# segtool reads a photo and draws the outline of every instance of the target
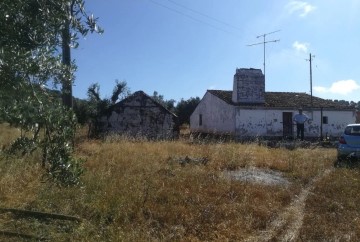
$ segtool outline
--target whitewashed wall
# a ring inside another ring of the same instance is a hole
[[[292,112],[294,116],[299,111],[295,110],[275,110],[253,109],[242,109],[237,106],[235,119],[236,121],[236,137],[252,137],[261,136],[274,137],[283,135],[283,112]],[[323,110],[323,116],[328,116],[328,124],[322,124],[322,131],[323,137],[328,136],[336,137],[340,136],[347,124],[356,122],[356,114],[352,111],[329,111]],[[304,111],[305,114],[308,115],[311,120],[305,124],[305,136],[310,137],[320,137],[321,133],[321,113],[320,109],[315,111]],[[293,133],[296,137],[296,125],[293,125]]]
[[[275,110],[253,109],[243,109],[237,106],[236,113],[236,135],[239,137],[245,137],[268,136],[283,136],[283,127],[282,112],[292,112],[292,110],[280,110],[282,111]]]
[[[328,124],[322,124],[323,135],[325,138],[325,135],[336,137],[340,136],[344,130],[347,124],[354,123],[356,122],[356,113],[352,111],[333,111],[323,110],[323,116],[328,117]],[[305,112],[309,117],[313,117],[311,122],[305,126],[305,132],[310,136],[319,136],[321,127],[321,111],[317,111],[310,112]]]
[[[205,95],[190,117],[190,127],[192,132],[198,132],[220,134],[227,134],[234,135],[235,129],[235,123],[234,119],[235,115],[235,110],[234,106],[228,104],[222,100],[206,91]],[[199,125],[199,116],[202,115],[202,125]]]

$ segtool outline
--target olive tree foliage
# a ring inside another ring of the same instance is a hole
[[[2,0],[0,4],[0,109],[0,119],[22,130],[21,135],[12,145],[8,152],[25,154],[40,148],[43,156],[42,164],[51,178],[63,185],[73,185],[78,183],[82,172],[81,161],[76,159],[72,156],[73,148],[72,142],[74,137],[76,125],[76,118],[72,110],[63,106],[59,98],[51,94],[46,87],[50,80],[55,85],[60,84],[64,85],[64,79],[73,82],[76,67],[73,61],[68,65],[63,61],[64,55],[64,46],[77,47],[78,43],[78,34],[85,35],[89,32],[101,31],[96,24],[96,19],[85,12],[83,0]],[[65,32],[69,33],[69,39],[64,41]]]
[[[183,99],[183,98],[178,102],[176,103],[175,99],[165,100],[164,95],[160,95],[157,91],[154,91],[152,96],[151,97],[170,111],[174,113],[178,116],[178,121],[179,125],[186,124],[190,124],[190,117],[193,112],[197,106],[200,102],[200,98],[198,97],[192,97],[187,100]]]
[[[112,94],[110,98],[101,98],[100,93],[100,85],[97,83],[91,84],[88,89],[88,114],[90,119],[88,137],[98,137],[101,133],[102,124],[101,120],[104,118],[109,118],[112,112],[112,108],[114,104],[130,95],[130,91],[127,85],[126,81],[115,80],[115,85]]]
[[[164,96],[160,94],[156,91],[154,91],[152,96],[151,97],[166,108],[170,111],[173,112],[175,111],[175,105],[176,101],[174,99],[166,100],[165,100]]]

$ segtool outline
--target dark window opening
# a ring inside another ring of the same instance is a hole
[[[323,116],[322,121],[323,124],[328,124],[328,117],[327,116]]]
[[[199,114],[199,126],[203,125],[202,124],[202,114]]]

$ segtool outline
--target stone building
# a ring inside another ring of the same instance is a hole
[[[146,94],[142,91],[138,91],[127,98],[117,103],[110,108],[109,115],[101,118],[101,132],[108,134],[119,134],[134,137],[145,137],[151,139],[171,139],[177,137],[178,131],[177,116],[162,105]]]
[[[326,100],[303,93],[289,92],[265,92],[265,78],[260,69],[248,69],[242,68],[236,70],[233,81],[233,91],[217,90],[207,90],[203,98],[190,117],[190,128],[192,132],[222,135],[229,135],[239,139],[245,139],[257,137],[278,138],[293,138],[296,133],[296,127],[293,123],[293,116],[297,113],[299,108],[302,108],[304,113],[311,118],[309,122],[305,124],[305,136],[308,138],[318,138],[328,136],[336,137],[340,135],[348,123],[354,123],[356,120],[356,115],[355,108],[351,106],[345,106],[330,100]]]

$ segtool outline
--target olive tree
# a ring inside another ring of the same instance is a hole
[[[5,121],[14,126],[21,128],[22,134],[12,145],[10,152],[15,154],[18,150],[22,153],[31,152],[40,147],[43,154],[42,164],[50,176],[61,184],[69,185],[78,183],[82,171],[80,161],[72,157],[73,147],[72,142],[75,132],[76,118],[71,108],[71,104],[65,96],[72,95],[71,88],[76,67],[70,56],[70,48],[78,46],[78,34],[85,35],[89,32],[103,32],[96,24],[96,20],[93,16],[86,13],[83,0],[1,0],[0,5],[0,104],[0,120]],[[52,94],[46,87],[49,82],[62,85],[63,93],[63,103],[58,96]]]

